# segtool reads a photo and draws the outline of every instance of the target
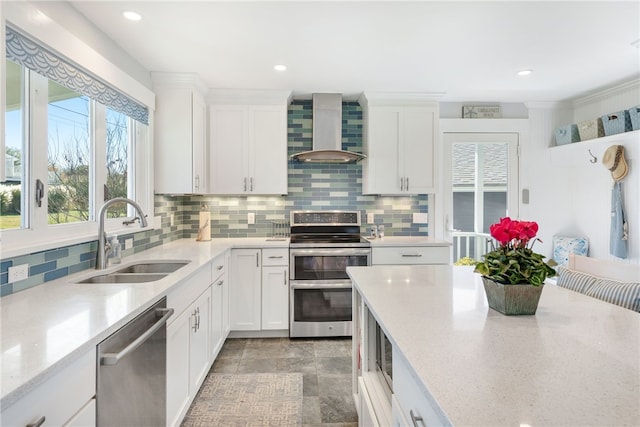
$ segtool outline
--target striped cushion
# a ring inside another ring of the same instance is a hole
[[[586,293],[598,279],[594,276],[577,271],[571,270],[565,267],[557,266],[556,268],[558,275],[557,285],[581,293]]]
[[[610,303],[615,304],[640,313],[640,283],[627,283],[606,279],[598,279],[586,293],[588,295]]]

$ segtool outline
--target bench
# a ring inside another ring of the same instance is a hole
[[[558,273],[557,285],[640,313],[640,266],[620,263],[570,254],[568,263],[566,267],[557,267]]]

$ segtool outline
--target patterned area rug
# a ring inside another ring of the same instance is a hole
[[[196,397],[183,422],[182,427],[240,426],[244,427],[261,426],[290,426],[301,425],[302,421],[303,384],[301,373],[255,374],[216,374],[212,373],[207,376],[201,389]]]

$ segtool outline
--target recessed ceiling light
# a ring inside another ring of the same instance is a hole
[[[517,75],[520,76],[525,76],[529,75],[534,71],[530,69],[525,69],[517,72]]]
[[[139,14],[135,12],[131,11],[124,11],[123,14],[124,17],[129,20],[134,21],[140,21],[142,18],[143,17]]]
[[[274,66],[274,70],[279,71],[285,71],[287,70],[287,66],[285,65],[279,64]]]

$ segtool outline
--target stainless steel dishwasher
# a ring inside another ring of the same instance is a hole
[[[166,425],[166,322],[175,310],[166,307],[166,297],[110,336],[98,345],[97,400],[97,426],[132,427],[153,427]]]

